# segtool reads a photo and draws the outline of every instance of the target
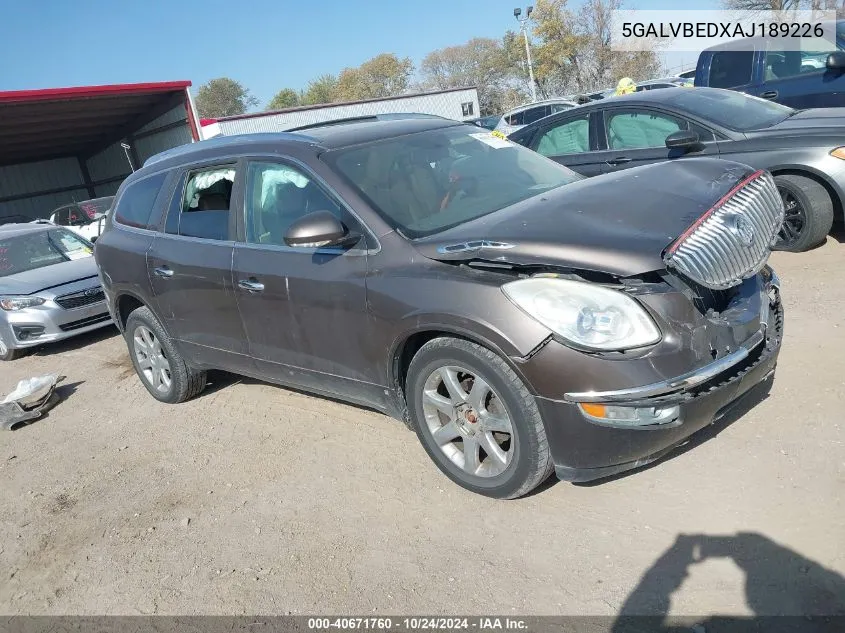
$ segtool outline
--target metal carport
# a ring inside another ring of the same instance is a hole
[[[33,218],[48,217],[53,209],[65,203],[114,194],[123,179],[152,155],[164,150],[199,139],[197,116],[189,91],[190,81],[112,85],[0,92],[0,216],[22,215]]]

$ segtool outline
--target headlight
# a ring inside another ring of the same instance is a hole
[[[505,284],[502,289],[506,296],[521,309],[574,346],[597,350],[621,350],[645,346],[659,341],[661,337],[660,331],[643,307],[633,299],[622,292],[583,282],[546,277],[534,277]]]
[[[39,297],[23,296],[2,296],[0,299],[0,308],[7,311],[12,311],[19,310],[40,305],[44,303],[45,299]]]

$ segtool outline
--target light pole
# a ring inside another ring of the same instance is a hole
[[[532,101],[537,102],[536,87],[534,77],[532,60],[530,50],[527,27],[531,14],[533,10],[533,6],[526,6],[526,14],[524,18],[521,17],[522,12],[521,8],[514,8],[514,16],[520,24],[520,28],[524,37],[527,60],[530,82],[530,88]]]

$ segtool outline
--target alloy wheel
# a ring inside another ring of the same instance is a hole
[[[778,235],[778,246],[783,247],[789,247],[797,241],[806,225],[806,211],[795,195],[784,188],[779,188],[780,194],[783,201],[785,211],[784,220]]]
[[[439,448],[450,461],[466,473],[480,477],[493,477],[504,472],[512,462],[516,438],[510,417],[500,397],[484,379],[468,369],[457,366],[443,366],[432,372],[425,382],[422,394],[422,406],[427,428]]]
[[[134,331],[133,340],[133,347],[138,366],[143,379],[155,390],[163,394],[169,393],[172,381],[170,364],[162,348],[160,341],[150,329],[140,324]]]

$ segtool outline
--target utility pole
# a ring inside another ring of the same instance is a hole
[[[533,6],[527,6],[524,18],[520,17],[522,13],[521,8],[514,8],[514,16],[520,24],[520,29],[524,37],[528,69],[529,71],[531,98],[533,102],[537,101],[536,87],[534,77],[532,60],[527,29],[531,14],[533,11]]]

